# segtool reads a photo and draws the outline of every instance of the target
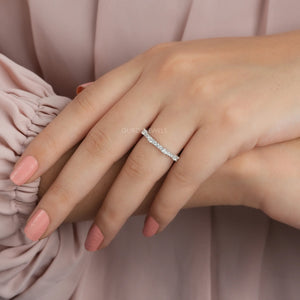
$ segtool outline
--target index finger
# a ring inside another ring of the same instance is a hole
[[[50,168],[63,154],[81,140],[82,140],[89,130],[135,83],[138,79],[141,73],[143,65],[143,55],[141,54],[128,62],[105,74],[79,94],[69,103],[53,121],[46,126],[44,130],[35,137],[25,150],[17,162],[9,178],[16,184],[20,185],[34,181]]]

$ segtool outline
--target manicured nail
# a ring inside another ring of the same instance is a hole
[[[21,185],[25,183],[35,172],[38,168],[38,163],[36,159],[32,156],[25,156],[17,166],[12,172],[10,175],[10,179],[17,185]]]
[[[88,82],[83,84],[82,84],[78,86],[77,85],[76,92],[77,95],[89,85],[95,82]]]
[[[26,226],[25,225],[24,231],[26,235],[30,240],[35,241],[39,240],[39,239],[43,234],[45,232],[49,225],[50,221],[48,214],[43,210],[42,209],[38,209],[35,213],[30,219]]]
[[[86,250],[91,251],[95,251],[98,249],[102,242],[104,238],[104,236],[99,227],[94,224],[89,231],[88,235],[85,242],[85,246]]]
[[[143,231],[144,236],[149,237],[150,237],[156,234],[159,228],[159,224],[157,222],[152,216],[148,216],[146,219],[144,226]]]

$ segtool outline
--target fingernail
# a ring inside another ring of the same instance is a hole
[[[38,163],[36,159],[32,156],[25,156],[17,166],[12,172],[10,175],[10,179],[17,185],[21,185],[25,183],[35,172],[38,168]]]
[[[86,250],[91,251],[95,251],[98,249],[102,242],[104,238],[104,236],[99,227],[94,224],[89,231],[88,235],[85,242],[85,246]]]
[[[83,84],[82,84],[78,86],[77,85],[76,92],[77,95],[89,85],[95,82],[88,82]]]
[[[156,234],[159,228],[159,224],[157,222],[152,216],[148,216],[146,219],[144,226],[143,231],[144,236],[149,237],[150,237]]]
[[[30,240],[35,241],[39,240],[39,239],[43,234],[45,232],[49,225],[50,221],[48,214],[43,210],[42,209],[38,209],[35,213],[30,219],[26,226],[25,225],[24,231],[26,235]]]

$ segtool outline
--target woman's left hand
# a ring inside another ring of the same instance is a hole
[[[223,164],[228,160],[255,147],[293,139],[300,136],[300,31],[265,37],[225,38],[166,43],[156,46],[103,76],[78,95],[29,145],[18,162],[11,179],[18,184],[31,181],[40,176],[65,152],[83,138],[83,141],[39,203],[28,222],[25,231],[28,237],[34,240],[47,236],[61,224],[72,209],[93,188],[110,166],[127,152],[130,148],[134,147],[125,164],[108,193],[89,233],[86,246],[91,251],[108,245],[129,217],[137,208],[156,181],[169,171],[150,208],[144,229],[144,235],[150,236],[163,230],[190,198],[200,185]],[[173,166],[171,159],[152,146],[141,134],[142,128],[148,128],[152,136],[162,145],[175,154],[182,152],[178,161]]]

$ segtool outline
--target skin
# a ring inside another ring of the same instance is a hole
[[[273,218],[284,223],[295,226],[294,212],[284,214],[280,213],[287,210],[285,208],[286,204],[293,209],[298,210],[298,202],[300,190],[299,180],[300,176],[300,158],[299,154],[300,144],[300,139],[294,140],[263,147],[259,147],[238,156],[228,161],[223,165],[201,185],[185,206],[184,209],[207,206],[220,205],[238,205],[250,207],[261,210]],[[110,187],[126,160],[128,154],[112,166],[95,187],[70,213],[64,222],[74,222],[93,219],[101,205]],[[75,151],[77,147],[76,145],[64,155],[46,172],[42,175],[39,190],[39,198],[41,198],[52,184],[64,165]],[[157,191],[163,180],[160,180],[145,198],[140,206],[136,210],[132,215],[141,215],[147,213]],[[296,227],[300,229],[300,223]]]
[[[62,223],[72,210],[97,184],[110,167],[132,148],[125,164],[107,193],[95,220],[95,224],[104,234],[103,248],[109,244],[125,222],[137,209],[156,182],[169,171],[149,208],[148,215],[152,216],[160,226],[158,232],[162,231],[188,202],[202,184],[224,164],[234,158],[255,148],[291,140],[300,137],[300,30],[279,35],[261,37],[213,39],[166,43],[153,48],[103,76],[77,96],[43,132],[38,135],[25,151],[20,159],[30,154],[37,159],[39,167],[29,182],[42,174],[58,160],[60,156],[82,139],[81,143],[42,198],[37,208],[45,209],[51,221],[43,237],[48,235]],[[290,201],[273,204],[261,202],[257,205],[272,216],[278,214],[277,219],[287,219],[294,227],[299,225],[299,214],[295,210],[295,203]],[[175,154],[183,149],[179,161],[172,166],[170,158],[161,154],[140,135],[140,129],[150,127],[154,137]]]
[[[254,151],[238,157],[226,163],[205,182],[201,185],[185,206],[184,209],[214,205],[244,205],[253,207],[256,203],[252,200],[247,203],[245,202],[249,197],[250,190],[246,187],[250,186],[252,173],[254,173]],[[65,222],[74,222],[93,219],[96,215],[97,211],[101,206],[109,189],[126,161],[128,154],[115,163],[101,179],[86,197],[76,205],[65,220]],[[39,199],[42,198],[57,176],[65,164],[77,148],[77,146],[71,149],[65,154],[49,169],[42,175],[38,193]],[[157,192],[163,181],[162,177],[151,190],[140,205],[132,215],[139,215],[146,214]]]

